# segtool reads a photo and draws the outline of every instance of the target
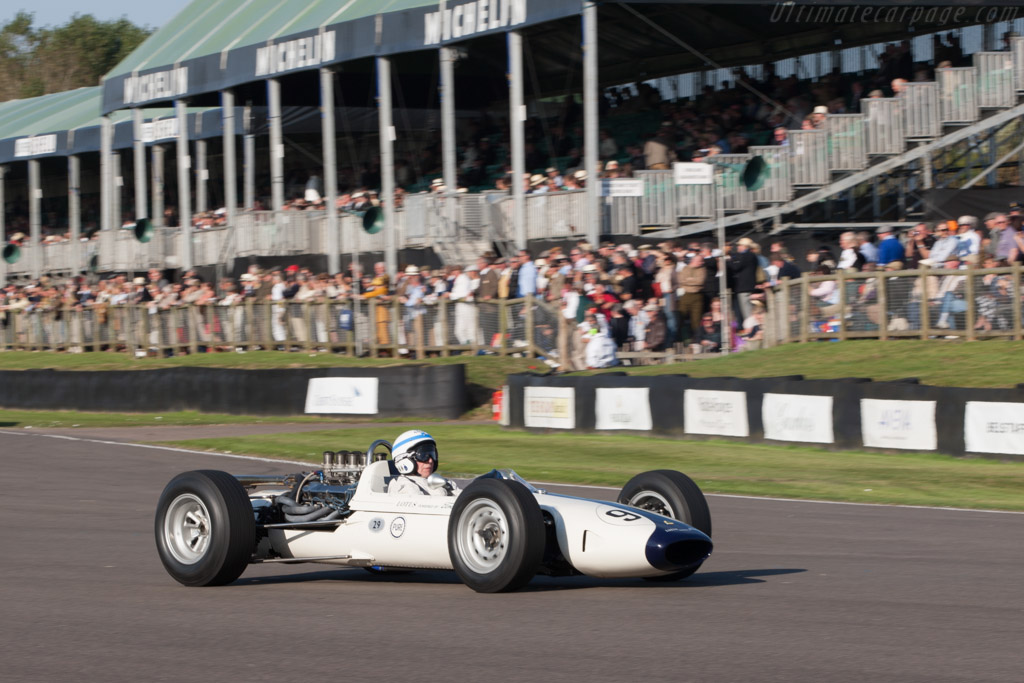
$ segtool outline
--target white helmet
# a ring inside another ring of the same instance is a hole
[[[436,443],[431,435],[421,430],[409,430],[398,436],[392,448],[392,458],[399,473],[407,475],[416,471],[416,461],[424,462],[432,461],[434,469],[437,469],[438,457]]]

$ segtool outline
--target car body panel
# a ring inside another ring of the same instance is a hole
[[[268,529],[272,548],[282,557],[344,565],[442,569],[453,569],[448,549],[448,524],[456,497],[385,493],[387,484],[393,472],[387,460],[368,465],[359,481],[348,507],[353,513],[335,526],[316,529]],[[543,513],[551,519],[561,554],[580,573],[601,578],[660,576],[679,571],[681,566],[666,559],[666,548],[677,542],[687,540],[706,546],[706,553],[696,549],[700,563],[710,554],[711,540],[699,531],[679,521],[621,504],[545,492],[526,484],[535,497]]]

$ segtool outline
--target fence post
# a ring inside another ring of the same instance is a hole
[[[968,262],[967,273],[965,283],[965,295],[967,302],[967,309],[965,315],[965,328],[966,340],[971,341],[976,340],[975,321],[975,284],[974,265]]]
[[[275,310],[276,304],[272,301],[265,301],[260,303],[264,312],[263,317],[263,323],[261,326],[263,345],[264,350],[272,350],[276,349],[276,343],[273,337],[272,329],[273,323],[273,318],[276,313]]]
[[[413,332],[415,336],[416,350],[416,356],[417,360],[422,360],[425,358],[424,339],[424,330],[423,319],[425,316],[425,308],[424,312],[419,315],[415,315],[413,319]],[[413,346],[407,342],[407,346]]]
[[[398,358],[400,356],[399,351],[400,346],[399,341],[399,331],[405,332],[402,317],[402,305],[396,296],[391,304],[390,316],[391,320],[394,324],[394,333],[391,338],[392,346],[392,357]],[[406,334],[406,349],[412,346]]]
[[[919,266],[920,302],[919,301],[920,313],[920,329],[921,339],[926,340],[929,338],[930,317],[929,316],[929,299],[927,285],[927,269],[923,268]]]
[[[200,317],[196,308],[195,304],[188,304],[185,309],[186,315],[191,323],[188,325],[189,341],[189,350],[192,355],[198,353],[198,329]]]
[[[138,309],[138,304],[128,304],[125,308],[125,319],[122,325],[126,340],[126,348],[132,359],[137,358],[136,349],[136,337],[137,329],[134,323]]]
[[[534,340],[536,339],[534,332],[534,294],[527,294],[525,298],[525,326],[526,358],[535,358]]]
[[[805,272],[801,274],[801,299],[800,322],[801,326],[800,335],[800,342],[805,343],[809,341],[810,307],[810,298],[809,273]],[[723,345],[725,338],[725,332],[723,329]]]
[[[507,352],[506,343],[508,307],[508,299],[499,299],[499,318],[498,322],[499,340],[499,355],[505,356]]]
[[[369,352],[371,357],[377,357],[378,352],[377,347],[377,343],[378,339],[377,334],[377,302],[376,298],[370,298],[368,308],[368,340]]]
[[[440,353],[441,357],[449,357],[450,354],[448,346],[449,339],[448,330],[448,306],[449,300],[444,298],[440,298],[437,303],[438,307],[438,323],[440,330],[440,339],[436,340],[440,348]]]
[[[1022,275],[1022,266],[1020,262],[1013,263],[1012,281],[1013,303],[1012,310],[1014,330],[1014,339],[1019,340],[1024,340],[1024,329],[1022,329],[1021,295]]]
[[[312,345],[315,332],[312,322],[312,313],[310,303],[309,301],[301,301],[303,321],[305,330],[305,337],[304,350],[308,353],[312,350],[313,346]]]
[[[879,340],[888,340],[888,312],[887,277],[882,273],[877,274],[876,299],[878,307],[878,314]]]
[[[254,349],[256,345],[255,322],[255,300],[248,298],[243,301],[245,309],[244,316],[245,326],[245,330],[239,330],[239,347],[250,351]]]
[[[844,341],[848,339],[848,332],[846,319],[847,301],[847,295],[846,286],[847,286],[845,269],[838,269],[837,287],[839,288],[839,337],[840,341]]]

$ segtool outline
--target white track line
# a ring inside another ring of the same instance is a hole
[[[241,455],[212,451],[205,451],[150,444],[107,440],[23,431],[0,430],[0,435],[31,436],[98,444],[168,451],[189,454],[285,464],[301,464],[314,465],[308,461],[290,460]],[[709,497],[715,497],[762,501],[867,507],[912,509],[978,513],[1024,515],[1024,512],[1014,511],[907,505],[866,503],[750,496],[731,494],[705,494]],[[553,486],[614,491],[620,490],[616,487],[559,483],[555,482],[530,482],[540,486]]]

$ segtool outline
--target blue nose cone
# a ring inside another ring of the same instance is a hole
[[[681,523],[677,523],[671,526],[659,524],[657,529],[649,537],[646,547],[646,559],[654,567],[663,571],[674,572],[690,569],[696,570],[711,554],[713,547],[711,539],[701,531]]]

